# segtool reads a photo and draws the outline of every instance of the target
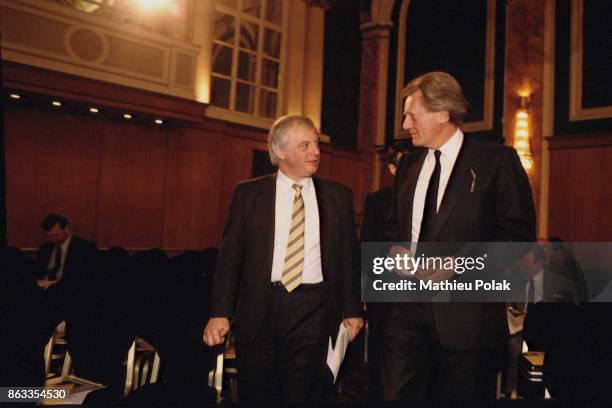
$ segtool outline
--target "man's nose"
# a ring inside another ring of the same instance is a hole
[[[403,130],[408,130],[413,127],[412,126],[413,124],[409,117],[410,116],[406,116],[403,122],[403,127],[402,125]]]

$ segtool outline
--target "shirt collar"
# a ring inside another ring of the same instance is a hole
[[[293,190],[293,184],[300,184],[302,187],[302,191],[308,191],[311,187],[313,182],[311,177],[305,178],[298,182],[292,179],[287,176],[279,169],[277,175],[277,187],[281,188],[285,190]]]
[[[449,139],[437,150],[441,151],[441,157],[446,157],[454,161],[458,155],[462,145],[464,137],[464,135],[460,128],[458,128]],[[428,155],[429,154],[433,156],[434,149],[429,149]]]

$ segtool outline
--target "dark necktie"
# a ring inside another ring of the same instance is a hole
[[[441,170],[440,157],[441,153],[438,149],[434,151],[435,161],[435,166],[428,184],[420,231],[418,242],[425,242],[429,240],[429,234],[430,234],[434,224],[437,211],[437,202]]]
[[[57,275],[61,267],[62,256],[61,255],[61,246],[56,244],[55,249],[55,255],[54,266],[49,270],[48,275],[48,280],[55,280],[57,279]]]

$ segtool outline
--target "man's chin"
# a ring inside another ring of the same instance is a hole
[[[318,170],[318,166],[309,166],[310,167],[306,170],[307,176],[305,177],[312,177]]]

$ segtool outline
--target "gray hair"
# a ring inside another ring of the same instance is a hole
[[[436,72],[430,72],[414,79],[403,89],[403,95],[406,97],[418,91],[422,91],[424,107],[431,112],[448,111],[450,122],[458,126],[462,124],[468,108],[468,104],[461,87],[457,80],[451,75],[445,72],[438,71]]]
[[[294,126],[302,126],[312,130],[318,134],[318,132],[312,120],[306,117],[295,115],[289,115],[278,118],[274,123],[268,133],[268,150],[271,162],[274,166],[278,165],[280,160],[274,152],[274,149],[281,150],[285,148],[288,142],[289,132]]]

